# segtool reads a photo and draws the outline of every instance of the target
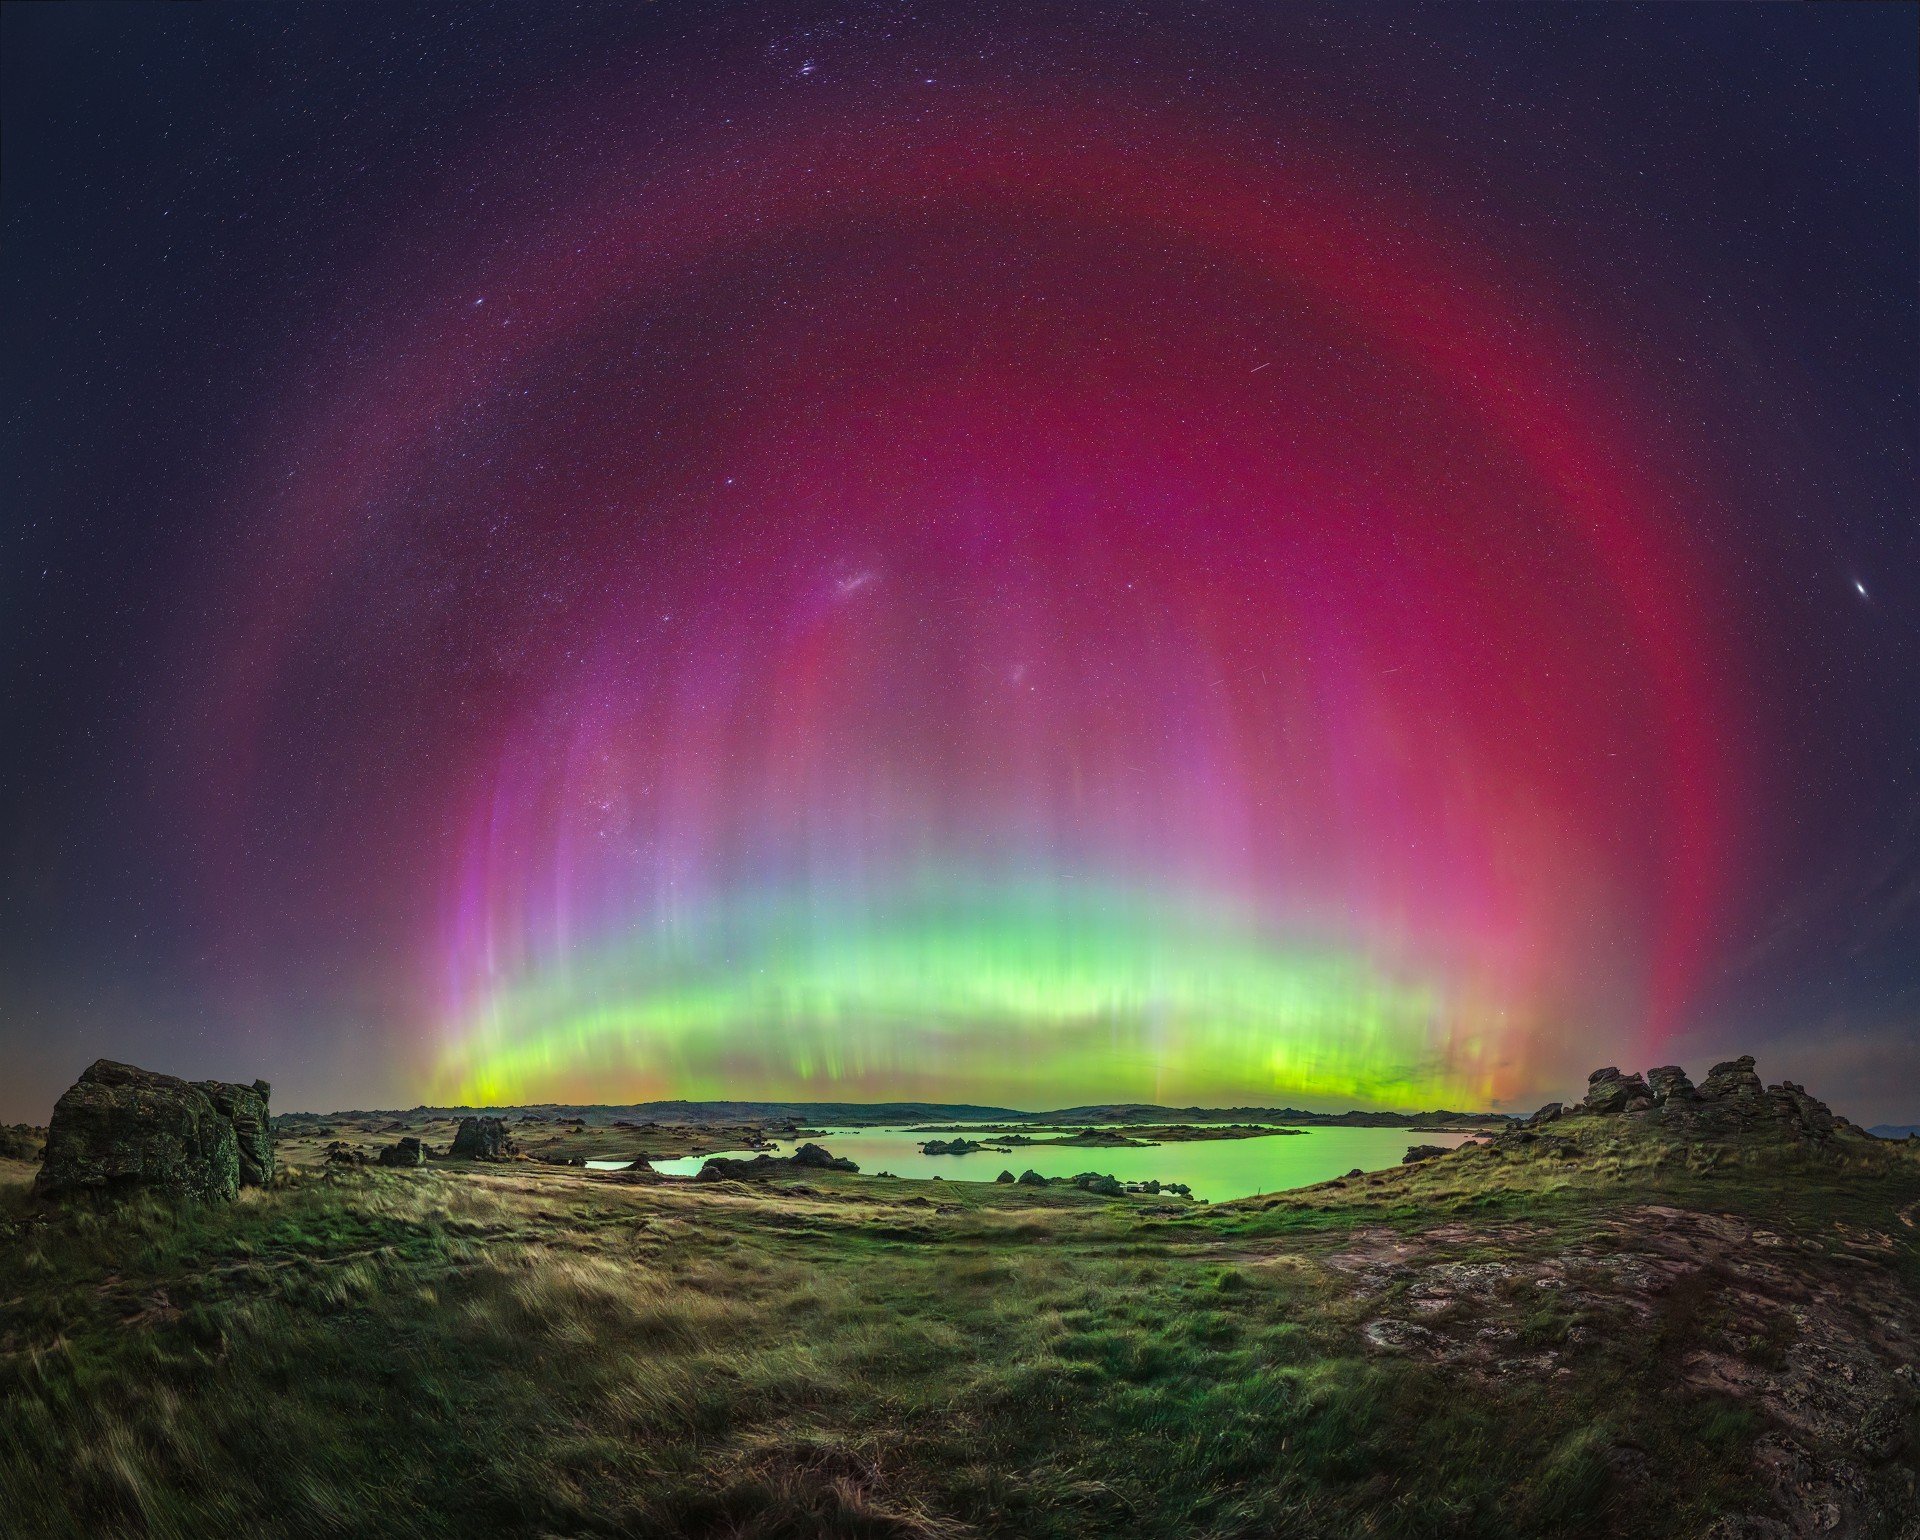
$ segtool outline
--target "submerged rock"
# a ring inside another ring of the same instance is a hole
[[[55,1105],[35,1190],[47,1196],[87,1191],[120,1192],[141,1189],[213,1200],[232,1200],[241,1185],[270,1181],[273,1166],[264,1081],[248,1087],[218,1082],[195,1083],[102,1058],[89,1067]]]
[[[978,1142],[964,1138],[956,1138],[950,1141],[936,1139],[923,1142],[920,1147],[923,1154],[930,1155],[961,1155],[979,1152],[987,1147]]]
[[[510,1138],[503,1118],[496,1116],[469,1116],[462,1119],[449,1152],[452,1157],[496,1161],[506,1160],[519,1152],[517,1143]]]

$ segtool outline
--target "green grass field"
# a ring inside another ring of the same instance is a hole
[[[1811,1159],[1780,1147],[1680,1149],[1578,1118],[1576,1157],[1474,1154],[1272,1198],[1206,1207],[980,1184],[814,1174],[757,1186],[632,1181],[524,1163],[335,1172],[297,1166],[229,1207],[54,1209],[28,1198],[25,1164],[0,1166],[0,1525],[9,1536],[1439,1536],[1766,1535],[1758,1520],[1816,1527],[1832,1504],[1849,1536],[1913,1536],[1920,1404],[1920,1157],[1849,1135],[1842,1154]]]

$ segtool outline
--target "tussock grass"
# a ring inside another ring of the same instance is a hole
[[[1668,1202],[1759,1213],[1819,1249],[1855,1231],[1896,1234],[1892,1275],[1912,1280],[1915,1243],[1891,1213],[1920,1195],[1920,1165],[1856,1172],[1809,1168],[1788,1185],[1758,1157],[1714,1171],[1635,1148],[1602,1148],[1573,1165],[1452,1158],[1346,1186],[1169,1215],[1069,1194],[951,1183],[926,1207],[924,1185],[828,1176],[791,1188],[624,1184],[553,1170],[297,1173],[226,1208],[40,1210],[16,1187],[0,1190],[0,1503],[11,1532],[37,1536],[681,1536],[1461,1536],[1588,1535],[1696,1533],[1716,1511],[1753,1498],[1750,1451],[1765,1422],[1751,1407],[1676,1390],[1669,1363],[1719,1329],[1723,1279],[1708,1274],[1666,1295],[1646,1328],[1577,1350],[1589,1313],[1520,1284],[1433,1319],[1499,1312],[1524,1352],[1565,1354],[1579,1372],[1479,1375],[1366,1351],[1357,1327],[1405,1295],[1398,1284],[1366,1297],[1330,1259],[1360,1238],[1467,1224],[1457,1257],[1547,1256],[1575,1242],[1603,1255],[1629,1205]],[[1644,1470],[1638,1495],[1621,1481],[1623,1447]],[[1751,1348],[1777,1360],[1791,1340],[1777,1331]]]

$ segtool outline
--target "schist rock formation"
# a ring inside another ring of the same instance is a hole
[[[169,1195],[231,1201],[242,1186],[264,1186],[273,1179],[274,1157],[268,1118],[269,1084],[262,1079],[246,1085],[213,1081],[192,1082],[102,1058],[91,1065],[55,1104],[35,1191],[47,1195],[151,1189]]]
[[[1830,1139],[1838,1128],[1851,1126],[1800,1085],[1786,1081],[1767,1087],[1756,1073],[1754,1056],[1747,1055],[1717,1064],[1697,1088],[1680,1066],[1665,1066],[1627,1075],[1612,1065],[1593,1071],[1583,1101],[1572,1107],[1551,1101],[1518,1125],[1518,1131],[1535,1130],[1573,1114],[1648,1118],[1676,1135],[1725,1136],[1745,1130],[1772,1130],[1789,1137],[1818,1141]]]

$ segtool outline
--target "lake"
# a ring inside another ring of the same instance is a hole
[[[957,1138],[901,1127],[828,1129],[808,1140],[857,1162],[865,1175],[887,1171],[900,1178],[992,1182],[1003,1169],[1019,1174],[1030,1168],[1048,1177],[1069,1177],[1088,1171],[1108,1173],[1121,1180],[1186,1183],[1196,1197],[1220,1201],[1311,1185],[1357,1169],[1374,1170],[1398,1165],[1410,1146],[1424,1143],[1453,1148],[1469,1136],[1394,1128],[1313,1127],[1292,1134],[1160,1144],[1143,1148],[1096,1148],[1065,1146],[1014,1146],[1007,1154],[992,1150],[960,1156],[922,1154],[918,1147],[923,1140]],[[652,1169],[668,1175],[693,1176],[711,1155],[652,1161]],[[629,1162],[589,1161],[591,1169],[623,1169]],[[790,1155],[797,1141],[781,1141],[767,1154]],[[1070,1131],[1032,1128],[1036,1137]],[[715,1153],[746,1159],[752,1152],[729,1151]]]

